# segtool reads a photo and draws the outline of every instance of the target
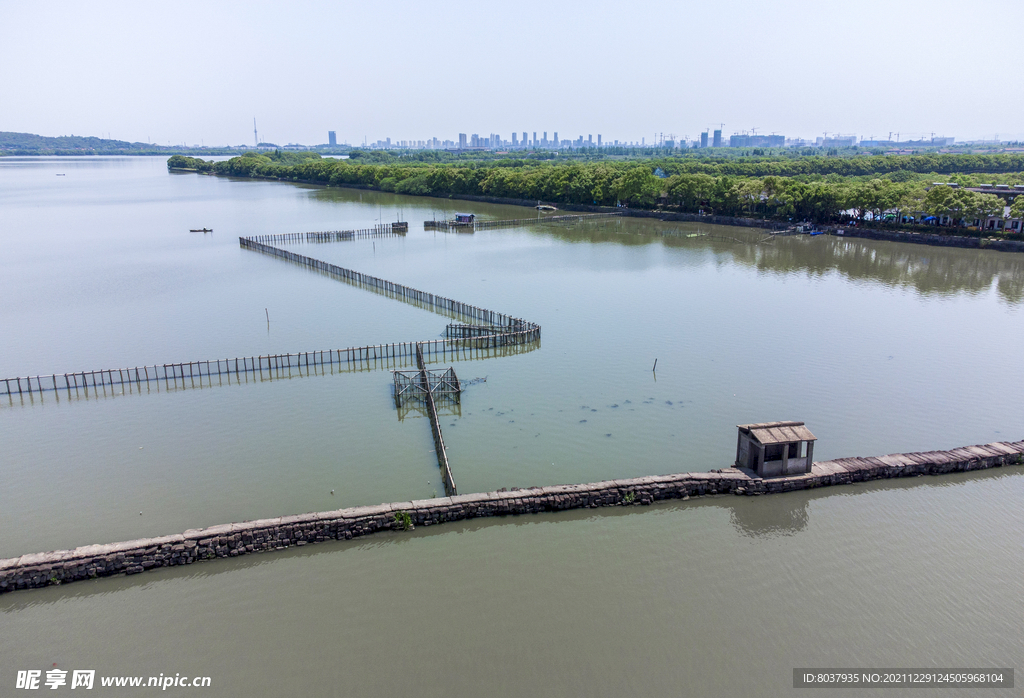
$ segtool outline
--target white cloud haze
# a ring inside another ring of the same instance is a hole
[[[958,138],[1024,138],[1023,103],[1014,45],[1024,18],[1021,0],[978,0],[970,4],[945,0],[724,0],[718,3],[660,0],[591,3],[379,0],[372,2],[215,2],[133,3],[99,1],[87,3],[1,3],[5,37],[0,43],[0,130],[56,135],[97,135],[136,141],[214,145],[252,143],[252,117],[258,118],[261,140],[322,144],[333,129],[340,140],[456,138],[458,133],[558,132],[562,139],[601,133],[605,139],[636,140],[662,132],[695,138],[701,130],[725,122],[725,134],[751,130],[812,138],[827,131],[868,137],[948,135]]]

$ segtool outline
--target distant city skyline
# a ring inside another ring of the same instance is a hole
[[[158,144],[234,145],[252,143],[252,116],[258,117],[260,137],[279,143],[323,144],[330,129],[341,143],[436,139],[456,141],[460,132],[521,138],[523,128],[562,141],[603,134],[603,142],[651,143],[657,133],[691,142],[720,129],[723,146],[733,134],[779,135],[810,140],[843,133],[874,140],[953,136],[958,140],[1024,140],[1024,90],[991,88],[980,79],[989,69],[1012,61],[948,50],[941,36],[990,37],[993,17],[1004,27],[1024,26],[1024,4],[1016,0],[979,0],[969,6],[947,0],[847,0],[840,8],[806,0],[731,0],[726,4],[642,0],[628,9],[629,25],[618,19],[624,8],[606,0],[582,8],[566,1],[501,3],[491,8],[496,16],[544,17],[534,31],[515,21],[479,23],[479,6],[467,0],[413,3],[403,0],[359,4],[204,2],[184,0],[171,6],[100,0],[87,4],[8,3],[3,10],[6,27],[46,28],[48,41],[41,51],[37,31],[10,31],[0,43],[0,130],[48,135],[85,134]],[[471,52],[461,38],[470,36],[488,48]],[[377,30],[387,26],[386,49]]]
[[[695,149],[704,148],[773,148],[798,147],[843,148],[854,146],[869,148],[932,147],[939,148],[974,144],[981,145],[1004,144],[1019,145],[1024,139],[1007,138],[959,139],[946,135],[889,133],[883,138],[864,137],[851,134],[825,133],[814,138],[788,137],[782,134],[737,133],[726,136],[721,129],[701,132],[697,138],[680,138],[670,133],[655,133],[649,141],[645,136],[636,141],[603,138],[603,134],[581,134],[571,139],[560,139],[557,131],[549,139],[545,130],[539,138],[536,132],[512,132],[510,139],[494,133],[487,135],[459,133],[457,140],[432,137],[424,139],[402,139],[387,137],[355,144],[338,138],[334,130],[327,131],[327,138],[304,143],[293,141],[280,142],[255,130],[247,143],[160,143],[156,141],[128,141],[193,148],[265,148],[305,149],[316,148],[408,150],[535,150],[635,148]],[[77,134],[78,136],[127,141],[108,134]],[[60,137],[75,136],[70,134],[33,134],[41,136]]]
[[[606,148],[636,147],[678,149],[709,148],[769,148],[802,147],[839,148],[855,146],[868,147],[895,147],[906,146],[929,147],[945,147],[957,144],[955,137],[930,134],[917,138],[910,135],[888,133],[885,138],[869,138],[848,134],[824,134],[811,139],[795,137],[790,139],[781,134],[736,133],[725,137],[722,129],[701,132],[695,139],[677,137],[673,134],[655,133],[649,142],[644,136],[638,141],[623,141],[603,138],[603,134],[580,136],[569,139],[560,139],[556,130],[550,139],[547,131],[537,132],[512,132],[509,139],[493,132],[487,135],[459,133],[457,139],[442,139],[435,136],[424,139],[393,139],[389,137],[360,143],[338,142],[334,131],[328,131],[328,143],[273,143],[274,146],[287,147],[337,146],[342,147],[395,150],[401,149],[420,150],[439,149],[468,151],[477,150],[504,150]],[[958,143],[980,142],[976,140]],[[263,146],[272,145],[263,141]]]
[[[838,148],[854,146],[869,147],[941,147],[974,143],[1018,143],[1024,141],[1024,137],[1002,137],[961,139],[943,134],[888,132],[882,137],[823,132],[821,136],[806,138],[775,133],[758,134],[755,129],[728,134],[727,129],[705,129],[692,138],[687,133],[681,137],[669,132],[655,132],[649,140],[645,135],[636,140],[605,138],[603,134],[580,134],[573,138],[559,138],[559,131],[553,131],[550,139],[547,131],[513,131],[508,139],[492,132],[487,135],[459,133],[456,139],[439,138],[435,136],[423,139],[404,139],[387,136],[371,141],[353,142],[349,139],[339,138],[336,130],[326,130],[327,138],[305,142],[290,140],[278,140],[254,128],[248,142],[226,143],[161,143],[155,140],[138,141],[158,145],[175,145],[199,148],[204,147],[268,147],[299,148],[322,147],[385,149],[499,150],[607,148],[628,147],[682,149],[705,148],[758,148],[809,147]],[[131,140],[105,134],[78,134],[118,140]],[[60,136],[73,134],[36,134],[46,136]]]

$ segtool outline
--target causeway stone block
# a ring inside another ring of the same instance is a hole
[[[1014,455],[1018,453],[1018,451],[1007,444],[1002,442],[995,442],[984,445],[989,449],[997,451],[1001,454],[1006,455]]]
[[[421,500],[412,500],[410,503],[410,511],[415,510],[430,510],[446,506],[450,506],[452,502],[451,498],[447,497],[436,498]]]
[[[845,475],[848,471],[841,466],[830,461],[824,461],[826,462],[814,463],[812,465],[812,474],[816,476],[829,476],[839,474]]]
[[[378,505],[368,506],[355,507],[343,510],[343,518],[350,519],[365,518],[383,514],[387,511],[384,508]]]
[[[211,526],[201,530],[203,533],[203,538],[209,538],[230,535],[232,532],[232,524],[223,524]]]
[[[902,468],[919,465],[919,462],[912,459],[906,453],[891,453],[887,455],[880,456],[880,460],[893,465],[898,465]]]
[[[310,523],[314,523],[318,521],[318,516],[314,513],[305,513],[307,514],[302,514],[286,516],[281,517],[281,524],[279,525],[286,526],[290,525],[292,526]]]

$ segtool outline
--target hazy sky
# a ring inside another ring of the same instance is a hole
[[[72,2],[0,1],[0,131],[107,136],[126,140],[214,145],[252,143],[254,115],[263,141],[325,143],[329,129],[342,141],[439,138],[456,140],[458,133],[558,132],[561,138],[602,134],[606,140],[652,140],[656,132],[693,137],[724,122],[725,135],[750,130],[812,138],[827,132],[872,137],[949,135],[959,140],[992,137],[1024,139],[1024,97],[1019,46],[1024,17],[1024,0],[717,0],[639,0],[631,2],[369,0],[362,2]]]

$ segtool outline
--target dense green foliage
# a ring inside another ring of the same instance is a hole
[[[948,174],[963,173],[1004,173],[1024,171],[1024,154],[959,154],[926,153],[903,156],[875,155],[856,157],[830,157],[819,155],[796,157],[759,157],[739,159],[710,158],[692,159],[677,158],[657,161],[666,173],[696,173],[741,176],[779,176],[820,175],[861,176],[894,173]]]
[[[668,174],[699,174],[745,176],[825,176],[834,174],[846,177],[888,174],[897,178],[904,175],[927,174],[1016,173],[1024,171],[1024,154],[988,154],[918,153],[910,155],[874,155],[862,149],[846,149],[832,156],[822,154],[821,149],[725,149],[684,151],[680,154],[666,155],[663,149],[622,149],[618,156],[615,148],[597,149],[590,148],[568,151],[525,151],[512,154],[486,151],[456,152],[429,150],[396,151],[376,150],[351,150],[349,158],[362,164],[388,164],[395,165],[483,163],[498,165],[511,161],[527,164],[582,162],[614,164],[632,160],[646,162]]]
[[[1024,196],[1018,196],[1013,202],[1011,207],[1010,216],[1014,218],[1024,218]]]
[[[251,152],[217,163],[181,156],[171,157],[168,166],[230,176],[276,178],[341,186],[365,187],[404,194],[447,196],[473,195],[583,205],[637,207],[825,223],[853,219],[899,220],[903,215],[949,217],[956,223],[1003,213],[1003,201],[995,195],[972,192],[962,188],[930,186],[937,167],[954,174],[945,178],[969,186],[986,175],[961,173],[993,168],[1024,167],[1024,159],[1015,155],[932,155],[846,159],[821,157],[758,159],[723,161],[675,158],[644,161],[549,162],[507,158],[486,162],[439,164],[408,162],[368,163],[362,155],[346,161],[320,157],[314,153]],[[750,174],[773,169],[797,173],[793,176]],[[1020,174],[999,175],[1000,182],[1019,182]],[[832,171],[842,162],[859,164],[846,166],[846,175]],[[668,176],[655,176],[659,169]]]

